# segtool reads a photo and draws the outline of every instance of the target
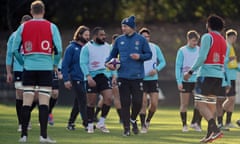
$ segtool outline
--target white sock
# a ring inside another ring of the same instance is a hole
[[[105,121],[105,118],[104,117],[100,117],[99,122],[98,123],[102,125],[104,125]]]

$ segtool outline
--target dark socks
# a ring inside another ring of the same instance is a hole
[[[141,125],[143,126],[145,123],[146,114],[142,114],[138,115],[140,116]]]
[[[51,97],[50,99],[49,106],[49,114],[52,113],[52,109],[53,109],[57,101],[57,99]]]
[[[30,112],[31,111],[32,113],[32,111],[36,106],[36,105],[39,103],[34,101],[31,106]]]
[[[94,116],[97,117],[102,108],[101,107],[97,107],[95,112]]]
[[[217,117],[218,125],[223,125],[223,117],[222,116],[219,116]]]
[[[186,117],[187,119],[187,112],[180,112],[181,119],[182,121],[182,125],[184,125],[182,126],[187,125],[186,119],[187,121]]]
[[[148,114],[146,121],[146,122],[150,122],[150,121],[152,118],[155,112],[151,112],[149,109]]]
[[[88,123],[93,123],[94,111],[94,107],[88,107],[87,105],[87,111]]]
[[[106,117],[109,112],[110,108],[111,107],[105,104],[103,104],[102,109],[101,117],[107,118]]]
[[[231,122],[232,112],[226,112],[226,124],[232,123]]]
[[[199,112],[199,117],[197,121],[198,125],[201,127],[202,116]]]
[[[213,132],[219,132],[219,128],[218,130],[216,123],[214,119],[210,119],[208,122],[208,132],[207,136],[208,136]]]
[[[22,120],[21,116],[22,114],[21,113],[22,109],[23,105],[22,107],[23,102],[24,101],[20,99],[16,99],[16,109],[18,121],[19,126],[21,123],[22,125]]]
[[[40,132],[41,130],[40,134],[43,138],[47,138],[47,131],[48,117],[48,110],[49,112],[48,107],[47,105],[39,105],[39,116],[40,128]]]
[[[194,108],[193,113],[193,117],[191,123],[193,124],[197,122],[199,118],[200,113],[199,113],[198,109]]]
[[[22,116],[21,114],[22,120],[22,130],[21,137],[26,136],[27,136],[27,129],[30,117],[30,106],[23,106],[22,109]]]

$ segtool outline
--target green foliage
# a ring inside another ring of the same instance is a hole
[[[239,13],[240,5],[240,1],[226,0],[167,0],[106,0],[102,1],[98,0],[57,0],[51,1],[47,0],[43,0],[46,6],[46,18],[52,20],[58,24],[62,27],[67,27],[78,26],[79,24],[92,25],[110,25],[114,23],[119,23],[121,19],[130,15],[136,15],[138,22],[148,23],[157,22],[195,22],[204,18],[211,14],[217,14],[225,18],[230,19],[239,19],[240,17]],[[1,4],[0,8],[0,29],[6,28],[7,25],[10,30],[15,28],[19,25],[19,21],[23,14],[29,13],[29,9],[31,1],[27,1],[7,0]]]
[[[108,117],[106,123],[111,132],[107,134],[102,133],[97,129],[94,134],[88,134],[82,129],[80,120],[78,116],[77,123],[77,127],[75,131],[68,131],[65,129],[70,112],[71,108],[69,107],[62,107],[56,106],[53,112],[54,113],[55,125],[48,127],[48,135],[57,140],[57,143],[64,144],[106,144],[198,144],[200,139],[206,134],[206,130],[207,124],[204,118],[202,123],[204,132],[196,132],[190,128],[189,132],[185,133],[181,133],[181,124],[180,120],[179,111],[177,107],[164,107],[160,106],[153,118],[150,127],[149,132],[146,134],[133,135],[133,134],[129,137],[122,137],[122,126],[118,122],[118,118],[116,112],[114,108],[112,108]],[[0,139],[1,143],[8,144],[18,143],[17,142],[21,134],[17,132],[17,124],[15,108],[14,106],[5,105],[1,104],[0,107],[1,111],[0,112],[0,135],[1,135]],[[33,128],[29,132],[28,143],[39,143],[39,133],[38,116],[38,112],[37,108],[32,112],[31,121]],[[224,132],[224,137],[213,143],[220,144],[239,144],[239,135],[240,129],[236,128],[228,132]],[[238,107],[232,118],[233,122],[238,118],[239,111],[239,107]],[[192,115],[192,110],[190,107],[188,115],[188,123],[189,125]]]

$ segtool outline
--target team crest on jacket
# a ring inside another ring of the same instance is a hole
[[[213,56],[214,57],[213,60],[215,62],[219,62],[220,61],[220,57],[219,53],[214,53]]]
[[[139,50],[139,46],[138,48],[140,42],[139,41],[135,41],[135,49],[138,50]]]
[[[141,43],[139,41],[135,41],[135,45],[137,46]]]
[[[25,49],[27,52],[28,52],[32,51],[32,42],[31,41],[27,41],[24,43]]]

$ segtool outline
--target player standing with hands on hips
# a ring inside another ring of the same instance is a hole
[[[122,113],[123,125],[124,131],[123,136],[130,136],[130,122],[132,125],[132,130],[134,134],[138,134],[139,130],[137,125],[136,118],[140,111],[141,110],[143,93],[143,79],[145,74],[144,69],[144,61],[151,59],[152,55],[149,45],[146,39],[135,31],[136,26],[135,21],[135,16],[130,16],[130,17],[123,19],[121,23],[121,26],[123,34],[118,37],[115,41],[113,48],[110,55],[105,64],[110,70],[115,70],[114,65],[108,62],[113,58],[117,58],[119,54],[121,65],[117,71],[118,75],[117,83],[119,88],[120,100],[122,108]],[[116,83],[116,77],[113,77],[112,82],[113,84]],[[131,109],[131,114],[130,111],[130,106],[132,106]]]

